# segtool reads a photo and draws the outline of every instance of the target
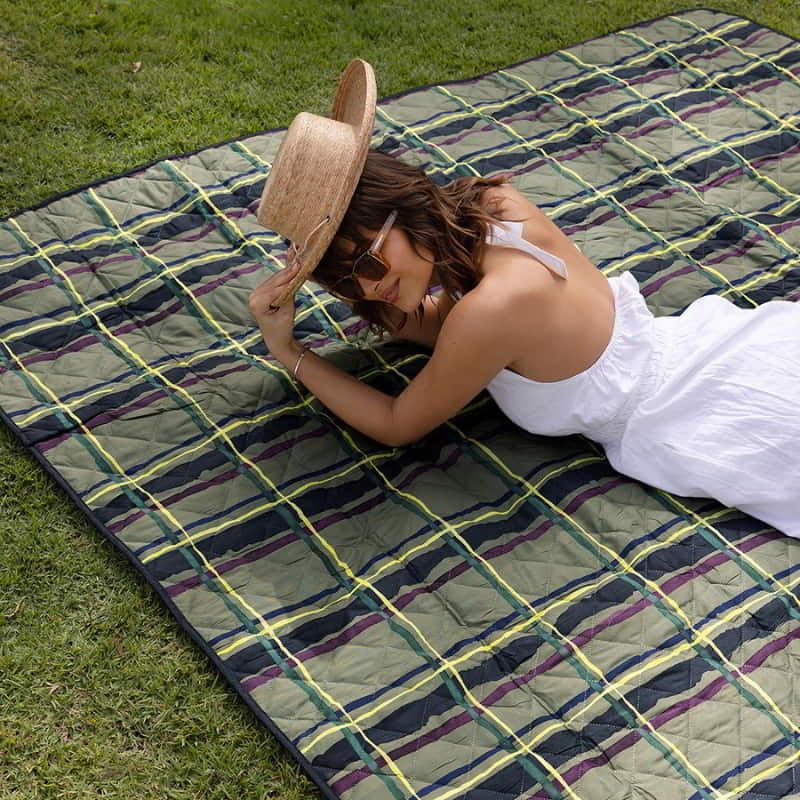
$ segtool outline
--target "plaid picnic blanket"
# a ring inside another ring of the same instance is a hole
[[[599,450],[581,437],[550,439],[525,434],[503,418],[486,394],[415,446],[395,450],[368,440],[328,413],[268,355],[247,311],[248,292],[281,264],[285,243],[255,222],[254,210],[282,132],[270,132],[163,161],[83,189],[0,221],[0,402],[3,418],[90,518],[132,561],[243,698],[330,798],[635,798],[788,797],[800,793],[797,676],[800,628],[799,545],[730,508],[662,493],[615,474]],[[508,172],[607,275],[633,270],[653,310],[673,314],[699,296],[715,292],[745,307],[798,294],[800,221],[800,48],[795,40],[741,18],[703,9],[653,21],[470,80],[416,90],[380,102],[373,144],[422,164],[437,179]],[[426,353],[410,345],[377,340],[342,304],[310,284],[298,295],[298,334],[308,346],[385,391],[398,393],[424,362]]]

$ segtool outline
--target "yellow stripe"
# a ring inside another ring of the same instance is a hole
[[[703,631],[697,630],[678,603],[662,591],[658,585],[637,571],[633,564],[604,544],[545,496],[538,492],[537,496],[552,510],[566,519],[600,550],[605,551],[613,561],[615,560],[623,567],[622,572],[634,575],[653,593],[663,601],[694,635],[695,639],[701,641],[718,656],[719,660],[732,672],[739,670]],[[763,688],[748,676],[743,675],[742,680],[750,685],[766,702],[777,713],[785,719],[786,724],[794,730],[799,730],[780,710],[777,705]],[[472,441],[512,477],[524,484],[528,481],[522,476],[518,476],[511,470],[487,447],[481,443],[467,438]],[[703,520],[705,526],[724,540],[723,536],[707,520]],[[661,494],[674,500],[668,493],[662,492]]]
[[[140,481],[154,476],[174,463],[203,449],[220,435],[232,433],[241,427],[263,422],[273,419],[290,411],[296,411],[318,402],[315,396],[310,393],[300,397],[299,402],[292,405],[284,404],[256,417],[236,418],[221,428],[217,423],[217,429],[219,433],[208,436],[198,444],[186,446],[167,458],[150,466],[147,471],[138,475],[136,479]],[[98,499],[114,489],[114,486],[106,486],[95,491],[85,502],[90,505],[95,504]],[[413,354],[404,360],[410,362],[424,356],[417,354]],[[365,379],[381,371],[377,368],[364,374]]]
[[[416,137],[422,142],[425,147],[429,147],[435,150],[448,162],[456,166],[460,164],[469,168],[473,175],[480,177],[480,174],[470,165],[464,162],[459,162],[454,159],[441,147],[434,142]],[[378,115],[383,117],[392,125],[399,129],[406,135],[410,130],[409,128],[393,118],[382,108],[378,106],[377,111]]]
[[[778,126],[776,132],[788,127],[797,132],[798,127],[789,123],[792,117],[782,120],[766,108],[752,101],[736,92],[721,86],[716,78],[712,78],[706,73],[682,59],[672,55],[675,59],[684,69],[693,71],[706,80],[708,85],[716,84],[718,88],[737,98],[743,103],[762,112],[771,117]],[[702,130],[682,119],[664,103],[662,98],[649,98],[649,102],[661,107],[668,116],[674,119],[677,125],[687,129],[708,143],[715,141],[708,138]],[[764,182],[773,186],[777,193],[783,195],[789,195],[796,198],[796,194],[772,180],[769,176],[761,174],[744,158],[726,146],[734,160],[742,160],[750,170]],[[641,93],[622,78],[611,75],[613,79],[621,83],[631,92],[644,99]],[[652,47],[652,43],[644,37],[637,34],[629,33],[630,37],[636,39],[645,46]],[[571,56],[580,64],[587,67],[591,67],[606,75],[610,75],[607,71],[596,65],[585,64],[575,56]]]
[[[235,235],[239,238],[246,241],[247,239],[235,221],[225,215],[215,204],[203,187],[192,179],[174,163],[168,160],[165,162],[188,183],[192,186],[195,190],[205,201],[208,206],[212,208],[215,216],[220,219],[222,223],[234,231]],[[311,290],[306,282],[297,290],[303,292],[309,299],[312,305],[322,312],[327,318],[331,326],[337,333],[342,341],[348,341],[338,322],[329,315],[325,306],[320,304],[319,299],[315,292]],[[266,260],[276,258],[258,243],[254,243]]]
[[[694,23],[688,18],[680,18],[673,16],[668,17],[680,25],[686,24],[703,33],[703,38],[710,38],[720,42],[726,46],[751,59],[758,60],[761,64],[766,64],[781,72],[791,83],[798,83],[798,77],[790,71],[773,62],[770,58],[766,58],[755,52],[745,50],[726,39],[723,38],[718,34],[730,32],[732,26],[726,26],[718,29],[714,32],[709,31]],[[797,47],[797,41],[790,41],[784,49]],[[742,20],[743,23],[748,23],[748,20]],[[726,91],[732,91],[727,88]]]
[[[221,532],[231,527],[270,510],[283,503],[284,499],[277,499],[252,507],[238,516],[199,530],[192,534],[186,534],[186,542],[194,544],[203,539]],[[294,499],[310,489],[344,477],[353,471],[362,468],[366,462],[384,460],[393,456],[398,451],[394,450],[387,452],[379,453],[351,463],[345,468],[339,472],[318,480],[313,480],[284,494],[286,499]],[[148,563],[168,552],[177,549],[178,545],[170,544],[150,553],[145,557],[140,559],[141,563]],[[216,651],[221,655],[227,652],[232,648],[228,647],[223,650]],[[273,629],[277,630],[281,625],[273,625]],[[352,589],[347,595],[354,593],[357,589]],[[252,639],[254,635],[249,635],[247,639]]]
[[[595,696],[585,708],[563,721],[555,721],[539,731],[527,742],[533,747],[544,738],[557,730],[566,729],[574,732],[576,724],[581,716],[604,697],[608,690],[604,690],[601,694]],[[740,793],[750,786],[774,773],[788,764],[800,757],[800,752],[796,752],[791,756],[785,759],[779,764],[764,771],[759,775],[749,780],[746,785],[739,787],[732,792],[714,791],[721,798],[729,798]],[[458,787],[462,791],[487,777],[503,767],[511,759],[507,754],[503,754],[497,759],[491,762],[484,771],[478,774],[467,783]],[[659,663],[671,659],[673,655],[669,654],[657,660]],[[452,791],[442,795],[436,795],[441,798],[452,796]],[[680,649],[687,649],[691,646],[685,642]],[[745,609],[736,609],[736,614],[742,613]],[[622,735],[627,735],[628,731],[624,731]],[[652,668],[648,664],[647,669]],[[638,674],[630,677],[638,677]],[[643,668],[642,673],[647,670]]]
[[[234,231],[241,240],[246,238],[237,224],[221,211],[217,207],[200,184],[193,180],[183,171],[170,161],[168,161],[171,167],[182,176],[185,181],[190,184],[214,211],[215,215],[226,225]],[[298,290],[303,292],[310,300],[312,306],[322,312],[331,327],[343,342],[347,342],[347,337],[336,319],[329,314],[327,309],[328,301],[320,303],[318,295],[309,287],[308,283],[303,283]],[[256,241],[257,246],[266,259],[276,259],[273,255]],[[268,167],[268,163],[253,153],[253,158],[257,159]]]
[[[555,100],[567,110],[571,110],[583,117],[587,127],[591,127],[605,135],[613,138],[637,153],[643,158],[655,163],[655,167],[650,169],[663,176],[670,182],[682,186],[704,206],[709,205],[692,184],[688,182],[677,178],[661,164],[657,158],[627,138],[615,133],[611,133],[578,108],[569,108],[559,98],[554,96]],[[744,213],[722,203],[716,202],[711,206],[723,209],[731,217],[737,219],[747,219],[756,227],[766,234],[767,238],[771,238],[778,241],[785,249],[791,252],[793,248],[778,234],[759,220],[754,212]],[[720,273],[708,267],[707,269],[730,285],[726,292],[733,291],[742,294],[741,286],[735,287]],[[644,101],[648,100],[636,90],[623,81],[630,91],[634,92]],[[726,143],[716,143],[718,150],[731,150]],[[800,201],[800,196],[786,189],[784,193],[794,197],[796,202]],[[508,75],[509,79],[514,77],[501,70],[501,74]],[[709,155],[708,151],[704,151],[703,155],[704,159]],[[622,187],[615,187],[613,191],[618,192]],[[758,137],[763,136],[763,132],[758,131]],[[682,169],[685,165],[684,163],[678,162]],[[708,143],[714,142],[705,137]],[[748,167],[754,170],[748,161]],[[686,164],[690,163],[690,159],[687,159]],[[740,160],[747,161],[740,156]],[[680,122],[680,117],[676,117]],[[641,176],[636,179],[640,180]]]
[[[731,550],[737,554],[739,558],[746,562],[757,572],[782,591],[784,595],[788,596],[796,607],[800,610],[800,598],[791,591],[776,577],[762,568],[758,563],[736,545],[730,541],[718,530],[714,526],[707,524],[705,518],[692,510],[677,498],[665,492],[658,492],[667,498],[682,511],[682,513],[697,520],[710,530]]]
[[[722,795],[722,800],[729,800],[746,791],[759,782],[768,778],[782,770],[787,766],[797,761],[800,756],[800,751],[796,751],[776,764],[764,770],[741,784],[736,788]]]
[[[228,345],[214,346],[199,350],[186,359],[171,358],[171,364],[178,365],[190,368],[193,363],[211,356],[225,355],[235,347],[230,337]],[[118,390],[119,386],[110,386],[84,394],[68,403],[64,403],[64,408],[73,408],[89,400]],[[32,412],[17,424],[22,427],[42,416],[50,413],[50,407],[45,407]],[[262,339],[260,331],[255,330],[250,336],[240,339],[240,343],[249,353],[249,347]],[[271,364],[273,369],[278,370],[271,357],[265,358],[251,354],[251,358],[262,363]],[[296,316],[296,321],[301,321],[314,312],[309,307],[300,310]],[[88,316],[91,312],[87,311],[73,317],[60,320],[59,323]],[[336,302],[335,298],[327,297],[322,302],[327,305]],[[314,399],[309,397],[300,405],[305,406]],[[122,301],[129,299],[134,293],[125,297]],[[95,310],[103,308],[96,305]]]
[[[643,260],[665,254],[668,249],[658,249],[632,254],[617,261],[602,270],[607,275],[611,274]],[[721,228],[729,223],[730,219],[723,219],[715,224],[704,227],[702,231],[694,236],[678,237],[675,241],[681,247],[693,246],[708,239]],[[727,294],[731,291],[738,291],[739,287],[731,285],[728,289],[722,290],[721,294]],[[783,266],[788,268],[796,259]]]
[[[581,120],[573,120],[560,132],[549,131],[539,137],[534,137],[524,140],[531,146],[551,142],[555,142],[568,138],[586,125]],[[607,123],[632,114],[636,110],[647,108],[650,104],[650,100],[640,94],[642,102],[631,101],[624,107],[590,119],[597,123]],[[512,152],[521,149],[520,143],[492,149],[491,156]],[[484,152],[458,162],[451,159],[454,165],[458,164],[467,165],[474,161],[487,159],[487,153]],[[686,89],[682,88],[671,92],[666,93],[659,98],[661,102],[682,96],[686,93]],[[512,80],[530,85],[525,78],[505,70],[498,70],[498,74],[503,74]],[[561,102],[552,89],[532,89],[530,93],[534,96],[541,95],[549,95]],[[731,70],[727,74],[738,77],[754,69],[754,65],[750,64],[736,70]],[[728,145],[718,145],[716,147],[691,156],[694,159],[716,152]],[[709,78],[704,85],[693,88],[693,92],[700,91],[713,85],[714,79]],[[786,120],[778,120],[781,126],[789,125],[791,119],[796,119],[798,115],[794,115]],[[460,119],[468,119],[476,115],[471,112],[462,112]],[[451,167],[438,170],[444,174],[453,171]],[[577,111],[577,108],[568,105],[564,107],[569,111]],[[764,137],[765,131],[755,131],[755,135]],[[574,82],[577,83],[586,78],[585,74],[581,79]],[[478,110],[485,107],[479,105]],[[792,49],[787,46],[786,50]],[[457,118],[454,113],[453,118]]]
[[[706,80],[706,86],[716,84],[719,90],[736,97],[739,101],[771,118],[777,127],[768,132],[770,136],[786,128],[790,128],[796,132],[800,132],[800,128],[790,122],[797,118],[797,114],[781,119],[766,107],[754,102],[735,91],[719,84],[717,78],[712,78],[699,68],[673,56],[684,68],[692,70]],[[783,206],[773,213],[777,215],[785,215],[790,208],[800,203],[800,195],[776,183],[761,173],[743,156],[738,156],[740,160],[744,161],[747,169],[760,179],[780,189],[783,194],[794,198],[791,203]],[[778,277],[790,268],[797,264],[800,259],[796,257],[777,269],[764,272],[735,288],[730,288],[721,293],[723,297],[731,291],[737,291],[754,286],[771,278]],[[797,253],[796,249],[781,236],[751,214],[738,214],[749,220],[768,236],[777,241],[790,253]],[[724,39],[709,35],[713,38],[761,63],[765,63],[789,76],[793,82],[797,83],[796,77],[770,60],[741,49]],[[646,45],[652,45],[647,39],[641,36],[630,35]],[[686,22],[697,30],[703,30],[687,19]],[[738,154],[732,151],[732,158],[736,158]]]
[[[139,474],[135,480],[140,481],[149,478],[166,469],[174,463],[204,449],[222,434],[231,434],[239,428],[245,426],[249,426],[270,420],[290,411],[295,411],[309,406],[315,402],[316,398],[308,393],[301,401],[293,405],[284,404],[256,417],[237,418],[223,427],[217,426],[218,432],[206,437],[198,443],[185,447],[165,459],[150,466],[147,471]],[[98,499],[116,487],[106,486],[99,489],[86,500],[87,505],[95,504]],[[396,451],[392,449],[375,455],[376,458],[385,455],[390,455]],[[380,370],[376,369],[366,374],[365,379]],[[169,545],[163,552],[174,549],[175,545]],[[201,537],[196,533],[192,538],[194,542]],[[407,360],[412,361],[420,356],[411,356]],[[336,476],[331,476],[328,480],[333,480]],[[151,560],[148,556],[145,562]],[[126,485],[122,482],[120,486]]]
[[[623,686],[658,668],[693,648],[693,643],[684,640],[673,649],[634,669],[628,671],[615,681],[615,685]],[[711,636],[718,630],[748,612],[750,608],[763,602],[763,595],[757,594],[749,601],[742,605],[738,605],[726,614],[709,623],[704,630],[706,635]],[[605,689],[589,703],[569,719],[569,723],[575,722],[610,690]],[[797,726],[778,709],[779,714],[791,729],[798,731]],[[732,674],[740,679],[745,676],[738,667],[733,666]],[[791,583],[796,586],[800,581],[800,576]]]
[[[666,52],[671,52],[673,48],[685,47],[690,41],[696,44],[712,36],[707,34],[675,42],[668,42],[656,48],[649,48],[640,55],[632,57],[614,65],[615,69],[629,68],[643,62],[652,60],[655,55]],[[414,126],[408,126],[407,130],[417,134],[430,128],[438,127],[447,122],[467,118],[473,115],[462,112],[452,112]],[[548,91],[553,92],[559,92],[577,85],[587,80],[586,74],[580,74],[573,78],[565,78],[555,81]],[[490,109],[502,109],[519,102],[519,97],[516,96],[502,101],[476,104],[476,108],[482,111]],[[739,19],[720,29],[724,32],[749,24],[746,20]],[[618,34],[627,34],[628,30],[620,30]],[[437,85],[435,89],[443,89],[443,85]]]
[[[477,646],[455,658],[452,663],[457,664],[474,659],[477,655],[499,649],[507,640],[531,627],[536,621],[528,617],[523,619],[510,628],[503,629],[497,637],[488,644]],[[604,585],[619,578],[615,573],[609,573],[606,577],[589,584],[577,587],[567,594],[557,599],[541,611],[541,616],[545,616],[563,606],[569,606],[587,594],[594,592]],[[434,679],[436,673],[425,676],[415,684],[405,687],[399,692],[376,706],[372,706],[355,719],[360,725],[391,705],[398,703],[406,696],[417,692]],[[568,719],[555,721],[545,732],[562,727],[566,729],[596,703],[598,699],[593,699],[586,707],[578,711]],[[329,737],[336,731],[323,731],[315,737],[313,741],[307,745],[306,749],[311,749],[316,743]],[[623,686],[628,682],[627,678],[622,676],[602,692],[603,697],[614,686]],[[677,649],[663,657],[659,663],[673,659],[679,653]],[[731,619],[742,612],[737,608],[728,615]],[[543,737],[538,734],[529,744],[533,745]],[[695,527],[680,529],[679,534]],[[690,647],[690,643],[685,643],[684,651]],[[658,546],[663,547],[670,543],[666,541]],[[727,509],[719,512],[719,514],[727,513]],[[761,598],[755,597],[754,603]]]
[[[717,270],[698,261],[679,247],[645,224],[638,216],[616,200],[609,191],[605,193],[605,197],[620,208],[638,224],[652,235],[662,240],[666,245],[664,252],[669,252],[676,248],[686,261],[696,265],[702,271],[712,274],[729,287],[730,290],[735,291],[756,307],[757,303],[730,282],[727,276]],[[567,107],[560,98],[554,95],[554,100],[563,106],[566,110],[581,114],[587,120],[587,125],[607,136],[617,139],[648,160],[655,162],[654,172],[660,173],[673,183],[681,185],[692,192],[704,206],[705,202],[691,185],[675,178],[664,168],[656,158],[623,137],[611,133],[592,121],[586,114],[578,109],[572,109]],[[728,213],[735,218],[748,215],[739,214],[731,208],[727,208]],[[597,195],[601,194],[587,181],[585,185],[590,188]],[[526,83],[532,92],[536,90],[525,79],[519,79]],[[615,187],[614,192],[618,192],[620,187]],[[591,65],[585,64],[587,68]]]
[[[315,682],[303,663],[295,661],[280,639],[274,634],[267,620],[239,595],[206,558],[204,554],[189,542],[188,546],[230,596],[236,598],[237,602],[251,614],[279,647],[293,667],[303,674],[305,679],[328,704],[337,708],[343,716],[349,720],[350,716],[345,707],[337,701]],[[378,744],[371,741],[364,730],[358,732],[372,748],[382,756],[392,772],[413,797],[418,797],[403,774]],[[76,421],[77,427],[118,472],[123,476],[125,472],[113,456],[105,450],[97,439],[85,426],[81,420],[67,411]],[[182,535],[186,533],[178,519],[149,492],[144,487],[133,482],[138,492],[148,499]],[[59,274],[78,302],[84,303],[68,276],[55,265],[47,256],[40,254],[49,264],[52,270]],[[21,370],[40,386],[45,393],[50,395],[55,404],[59,405],[58,397],[37,376],[32,373],[14,356]],[[193,402],[190,397],[179,387],[171,387],[178,393],[185,395],[196,411],[206,419],[210,427],[215,427],[213,420],[209,419],[202,408]],[[318,535],[300,508],[290,500],[287,503],[313,534]],[[241,461],[260,475],[258,466],[240,455]],[[95,323],[111,339],[115,338],[97,317]],[[145,370],[150,371],[149,366],[140,359],[137,354],[131,352],[133,359],[140,362]],[[35,242],[17,226],[21,234],[36,248]],[[356,727],[349,721],[339,726]],[[264,482],[271,486],[270,481],[264,476]],[[236,452],[231,441],[227,444]],[[124,343],[120,343],[126,350],[130,350]],[[272,486],[273,491],[278,492],[277,487]]]
[[[294,511],[305,527],[328,553],[351,580],[367,588],[381,600],[385,607],[391,609],[396,618],[402,620],[406,626],[413,630],[425,647],[438,658],[446,662],[424,635],[417,625],[396,608],[391,603],[375,586],[368,584],[351,569],[348,563],[341,559],[335,548],[314,527],[310,520],[296,503],[286,497],[256,464],[239,452],[228,437],[205,412],[182,388],[173,384],[164,376],[131,351],[132,356],[140,363],[143,369],[155,374],[175,392],[187,397],[188,401],[205,420],[209,427],[220,432],[226,444],[237,457],[256,474],[261,478],[265,485]],[[513,730],[494,714],[480,705],[456,671],[453,676],[460,685],[472,704],[479,707],[502,729],[512,736],[524,750],[524,744],[516,735]],[[387,763],[410,792],[414,794],[406,779],[377,744],[370,742],[371,746],[385,758]],[[528,754],[546,767],[554,777],[561,778],[547,761],[533,751]],[[121,346],[130,351],[125,342],[120,342]],[[70,289],[78,296],[70,282]],[[108,337],[113,339],[111,332],[107,331]],[[114,220],[113,216],[106,208],[106,212]],[[565,790],[571,794],[569,788],[565,786]],[[342,727],[341,723],[336,723],[337,727]],[[98,327],[103,325],[97,320]],[[347,728],[352,725],[348,721]]]

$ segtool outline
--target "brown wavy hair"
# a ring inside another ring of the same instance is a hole
[[[476,286],[480,278],[477,266],[480,262],[488,225],[494,220],[480,205],[485,189],[507,182],[505,178],[459,178],[445,185],[438,185],[422,169],[380,151],[370,150],[363,172],[344,218],[333,241],[313,273],[312,279],[329,288],[351,272],[355,258],[366,250],[392,210],[399,212],[393,227],[405,232],[415,252],[421,255],[421,247],[433,254],[434,274],[447,294],[456,299]],[[378,328],[401,329],[408,316],[390,318],[391,307],[381,302],[363,300],[351,303],[355,312]]]

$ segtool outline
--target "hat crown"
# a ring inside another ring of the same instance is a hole
[[[276,157],[262,198],[259,216],[261,222],[291,240],[302,243],[321,219],[334,213],[341,193],[341,185],[346,176],[341,169],[357,156],[358,140],[352,125],[304,112],[293,121]]]

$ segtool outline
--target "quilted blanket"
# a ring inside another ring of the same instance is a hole
[[[255,221],[254,211],[282,133],[269,132],[160,162],[82,189],[0,221],[0,403],[4,420],[106,536],[128,556],[241,696],[330,798],[584,798],[774,798],[800,794],[800,715],[795,668],[800,657],[800,545],[731,508],[662,493],[615,474],[599,449],[580,437],[549,439],[523,433],[504,418],[485,394],[416,445],[395,450],[368,440],[331,415],[270,357],[247,311],[248,292],[281,265],[286,243]],[[461,175],[508,174],[607,275],[632,270],[654,312],[673,315],[702,294],[719,294],[744,307],[800,294],[800,48],[797,41],[744,19],[702,9],[649,22],[474,79],[412,91],[380,102],[372,144],[420,164],[440,182]],[[345,306],[312,284],[298,295],[298,335],[310,348],[386,391],[398,393],[426,361],[424,350],[375,337]]]

